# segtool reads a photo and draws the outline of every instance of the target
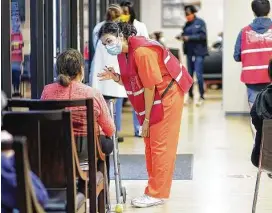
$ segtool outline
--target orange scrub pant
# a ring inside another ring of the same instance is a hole
[[[150,137],[144,139],[145,143],[145,147],[146,165],[149,179],[148,181],[148,185],[145,190],[145,194],[155,198],[169,198],[172,183],[172,179],[175,166],[176,155],[179,138],[180,127],[183,108],[184,98],[184,94],[176,83],[174,83],[170,90],[166,94],[162,100],[164,108],[164,119],[158,123],[150,127]],[[165,79],[160,88],[165,88],[170,83],[171,79]],[[163,89],[158,88],[159,93],[163,93]]]

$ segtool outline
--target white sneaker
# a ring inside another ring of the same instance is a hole
[[[189,105],[193,103],[193,98],[188,97],[188,99],[187,97],[184,103],[184,105]]]
[[[203,98],[199,98],[199,99],[196,104],[197,107],[199,107],[203,105],[204,103],[204,99]]]
[[[144,194],[144,195],[141,196],[137,198],[135,198],[131,201],[131,205],[135,207],[142,208],[144,208],[154,206],[160,205],[164,204],[164,200],[162,199],[154,198]]]

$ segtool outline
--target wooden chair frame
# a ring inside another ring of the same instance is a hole
[[[255,187],[253,203],[252,208],[252,213],[256,213],[257,202],[258,198],[259,189],[261,177],[262,172],[272,172],[272,119],[268,119],[263,121],[263,131],[260,154],[258,171],[257,176]]]
[[[13,141],[8,141],[2,142],[2,150],[6,151],[8,150],[9,151],[14,150],[15,154],[16,175],[17,183],[17,192],[18,208],[21,213],[34,213],[32,212],[41,213],[45,213],[44,209],[42,207],[37,200],[35,193],[32,186],[32,183],[29,176],[30,169],[26,144],[26,138],[24,137],[15,137],[14,136]]]
[[[76,162],[78,161],[77,156],[76,150],[73,142],[65,144],[66,148],[65,154],[66,164],[71,166],[64,168],[67,175],[67,193],[66,197],[67,203],[67,213],[82,212],[87,212],[87,203],[85,199],[85,203],[81,208],[77,210],[75,200],[76,202],[76,173],[80,180],[84,182],[85,189],[79,189],[85,196],[87,200],[87,177],[85,173],[81,170],[80,166]],[[30,122],[45,121],[55,121],[62,120],[65,126],[65,129],[71,129],[71,131],[67,131],[65,132],[63,140],[68,142],[69,140],[73,139],[72,125],[71,116],[71,112],[66,110],[60,110],[56,111],[39,111],[17,112],[3,112],[3,127],[6,128],[8,120],[11,121],[15,121],[19,118],[21,120]],[[39,128],[38,126],[37,140],[39,145],[40,135]],[[41,170],[36,173],[39,177],[41,174]],[[40,164],[40,162],[37,163]]]
[[[68,107],[75,107],[84,106],[86,107],[87,123],[87,129],[88,151],[88,158],[89,168],[88,173],[89,181],[88,194],[89,199],[90,213],[104,213],[106,204],[106,193],[109,193],[103,189],[105,189],[105,181],[107,181],[105,178],[103,183],[97,185],[97,179],[96,175],[98,171],[102,172],[104,178],[106,173],[105,164],[105,156],[101,148],[96,132],[98,125],[95,121],[94,113],[93,108],[93,99],[66,100],[50,100],[28,99],[9,99],[6,109],[11,111],[13,107],[14,108],[27,108],[30,110],[51,110],[64,109]],[[97,164],[98,160],[103,163],[97,169]],[[93,205],[94,203],[98,203],[98,210],[97,205]],[[98,197],[98,202],[96,201]],[[92,142],[95,141],[95,143]]]

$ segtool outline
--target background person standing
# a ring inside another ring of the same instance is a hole
[[[200,106],[204,103],[204,84],[203,73],[204,57],[208,55],[207,40],[207,34],[206,25],[204,21],[196,16],[195,13],[197,12],[196,8],[192,5],[184,6],[187,21],[183,29],[183,33],[176,38],[183,40],[184,43],[183,48],[184,53],[187,57],[187,67],[190,74],[193,77],[195,71],[197,77],[200,97],[195,105]],[[194,97],[193,92],[193,88],[192,86],[189,92],[189,97],[185,103],[188,104],[192,103]]]
[[[114,67],[117,73],[120,73],[119,68],[117,57],[112,55],[108,54],[101,42],[97,36],[99,31],[101,27],[104,23],[113,21],[118,22],[122,13],[122,8],[117,4],[111,4],[108,8],[106,14],[106,19],[96,25],[93,31],[93,42],[95,50],[95,54],[91,66],[90,78],[92,87],[98,89],[103,95],[105,99],[116,99],[115,108],[116,113],[115,120],[116,128],[119,134],[120,130],[121,131],[122,109],[123,98],[127,97],[125,89],[121,86],[110,81],[101,81],[97,78],[97,74],[103,70],[105,66],[109,66]],[[118,141],[121,142],[124,140],[122,137],[118,137]]]
[[[272,56],[272,22],[268,15],[270,11],[270,4],[269,0],[253,0],[251,4],[252,10],[256,17],[251,24],[243,28],[239,34],[235,45],[234,56],[235,61],[242,62],[242,68],[241,81],[246,84],[247,90],[249,107],[251,108],[259,92],[265,88],[269,85],[271,81],[268,75],[267,69],[268,69],[269,60]]]

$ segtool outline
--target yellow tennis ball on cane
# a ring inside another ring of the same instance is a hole
[[[122,213],[123,211],[123,205],[121,204],[117,204],[115,207],[115,212],[118,213]]]

